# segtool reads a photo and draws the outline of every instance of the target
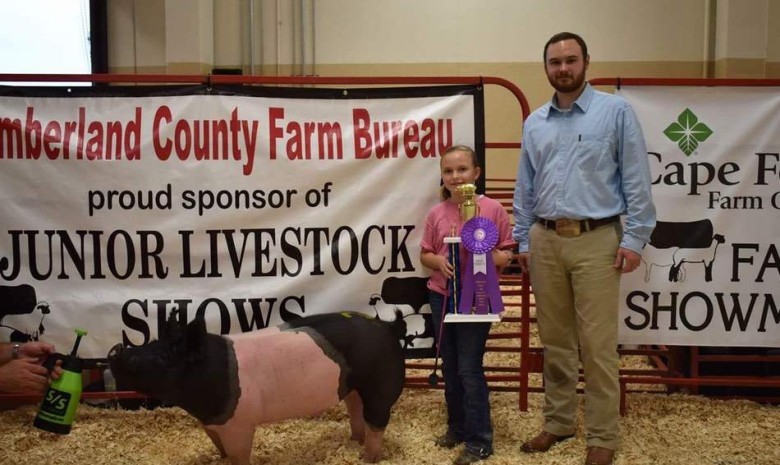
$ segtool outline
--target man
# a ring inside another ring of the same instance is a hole
[[[35,341],[22,344],[0,343],[0,393],[42,393],[47,386],[49,372],[41,364],[48,355],[55,352],[54,346],[47,343]],[[58,366],[51,375],[57,379],[61,370]]]
[[[514,201],[515,226],[512,235],[519,245],[519,262],[523,271],[529,272],[536,301],[539,335],[544,348],[545,405],[543,409],[544,425],[541,433],[521,446],[524,453],[545,452],[555,444],[574,435],[577,404],[576,391],[580,358],[585,376],[585,424],[587,451],[586,465],[611,465],[618,443],[619,393],[617,344],[619,284],[621,273],[631,272],[639,266],[641,253],[655,225],[655,210],[651,197],[651,182],[646,148],[639,123],[631,107],[621,98],[594,90],[584,79],[590,58],[584,40],[576,34],[564,32],[555,35],[546,43],[543,55],[548,80],[555,90],[552,100],[531,114],[525,123]],[[625,226],[620,223],[620,215],[625,215]]]

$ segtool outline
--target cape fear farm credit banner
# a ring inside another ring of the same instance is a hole
[[[780,156],[780,89],[752,87],[624,87],[619,93],[630,102],[639,116],[647,143],[658,222],[650,242],[643,252],[642,265],[637,271],[623,278],[621,297],[623,301],[620,325],[622,343],[722,346],[780,347]]]
[[[452,143],[484,144],[481,88],[463,86],[407,91],[363,90],[362,97],[307,97],[306,89],[295,89],[295,96],[200,95],[36,97],[0,96],[0,289],[5,297],[0,304],[0,341],[15,336],[37,337],[55,343],[61,352],[72,346],[75,327],[88,330],[79,350],[84,357],[103,357],[116,342],[139,345],[158,337],[158,327],[173,310],[184,310],[187,320],[204,314],[210,333],[246,332],[308,314],[352,310],[392,320],[381,294],[388,280],[422,280],[427,275],[419,263],[419,240],[426,211],[438,200],[439,156]],[[410,348],[431,347],[420,331],[409,335]],[[405,318],[430,310],[404,304]]]

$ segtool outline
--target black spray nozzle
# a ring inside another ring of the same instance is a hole
[[[95,358],[83,359],[77,356],[78,349],[81,338],[87,334],[87,331],[80,329],[76,329],[77,338],[70,354],[66,355],[61,353],[56,353],[50,354],[42,364],[50,373],[59,361],[63,369],[66,370],[79,372],[83,369],[104,369],[108,367],[108,358]]]
[[[63,370],[75,372],[81,372],[83,368],[90,368],[84,364],[85,360],[80,359],[77,354],[81,338],[87,334],[87,331],[80,329],[75,329],[77,337],[70,355],[66,355],[59,353],[50,354],[42,364],[50,373],[52,371],[59,361]]]
[[[81,338],[87,334],[87,331],[80,329],[76,328],[75,331],[77,335],[77,337],[70,355],[74,357],[77,355],[78,347],[80,343]]]
[[[82,369],[98,369],[103,370],[109,366],[108,359],[106,358],[81,358],[59,353],[53,353],[48,356],[42,364],[50,373],[56,365],[57,361],[61,361],[63,368],[67,368],[67,360],[69,359],[77,361]]]

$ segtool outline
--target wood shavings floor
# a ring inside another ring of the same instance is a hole
[[[228,465],[194,419],[178,408],[127,411],[100,408],[82,404],[71,433],[63,437],[32,428],[36,406],[26,406],[0,412],[0,465]],[[763,405],[745,400],[724,401],[679,394],[628,394],[629,413],[621,419],[621,446],[616,457],[615,465],[780,465],[780,406]],[[343,403],[316,417],[259,426],[256,431],[252,459],[253,465],[357,465],[362,447],[349,440],[348,418]],[[433,444],[433,438],[444,431],[446,420],[443,391],[406,389],[396,405],[385,436],[384,465],[445,465],[451,463],[459,451],[440,449]],[[495,454],[483,463],[487,465],[580,465],[584,462],[585,442],[581,427],[575,438],[557,445],[545,454],[523,454],[519,448],[522,441],[535,435],[541,428],[542,393],[530,393],[528,412],[520,412],[518,392],[491,392]],[[519,367],[519,353],[487,352],[485,366]],[[622,368],[648,368],[646,358],[639,356],[625,356],[620,359]],[[494,331],[518,331],[519,323],[500,322],[494,325]],[[495,346],[520,346],[516,338],[488,342]],[[430,370],[407,370],[407,376],[428,376]],[[530,386],[541,386],[540,374],[530,374]],[[531,327],[532,346],[538,345],[536,327]],[[632,386],[663,392],[660,386]],[[580,406],[579,425],[583,421]]]
[[[155,465],[159,464],[206,465],[226,464],[195,420],[178,408],[125,411],[82,405],[70,435],[59,436],[32,428],[35,406],[25,406],[0,413],[0,464],[29,465],[59,464],[78,465]],[[621,420],[622,445],[616,459],[616,465],[780,465],[780,407],[763,405],[747,401],[721,401],[685,395],[630,394],[630,413]],[[261,426],[256,431],[252,463],[271,465],[327,464],[359,464],[360,445],[348,440],[349,428],[345,409],[339,405],[314,418]],[[433,444],[433,438],[444,430],[445,420],[443,395],[441,390],[406,390],[397,404],[385,436],[385,464],[448,464],[457,454],[457,450],[441,450]],[[582,430],[575,439],[557,445],[549,453],[529,455],[519,451],[519,444],[541,428],[542,394],[530,394],[528,412],[519,412],[517,392],[492,392],[491,399],[495,436],[495,454],[483,463],[487,465],[567,465],[583,463],[585,445]]]

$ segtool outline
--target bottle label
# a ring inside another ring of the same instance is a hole
[[[40,411],[52,415],[59,417],[63,417],[65,416],[72,397],[70,393],[50,387],[47,392],[40,407]]]

